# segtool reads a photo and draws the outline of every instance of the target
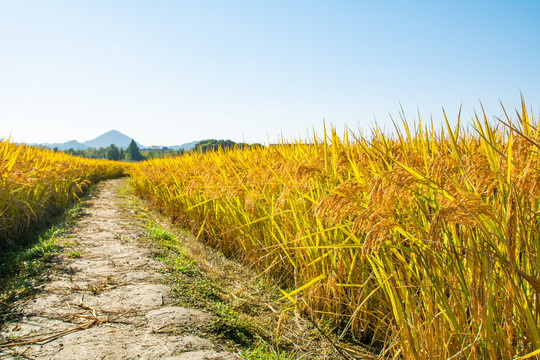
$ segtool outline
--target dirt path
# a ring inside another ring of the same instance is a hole
[[[41,285],[38,295],[17,305],[21,316],[19,321],[7,325],[0,333],[0,339],[18,338],[22,345],[0,348],[0,358],[51,359],[218,359],[240,359],[237,355],[221,351],[219,346],[206,339],[186,334],[185,329],[193,328],[193,335],[201,324],[214,322],[211,315],[197,310],[173,306],[169,288],[160,282],[161,275],[158,271],[163,265],[151,258],[151,250],[138,246],[137,241],[143,230],[128,212],[119,206],[117,190],[123,180],[113,180],[103,183],[73,231],[70,239],[72,251],[61,256],[51,281]],[[174,335],[176,327],[182,327],[184,335]]]

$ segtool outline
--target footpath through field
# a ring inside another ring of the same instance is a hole
[[[17,321],[7,324],[0,333],[0,339],[18,339],[7,345],[0,345],[0,358],[51,359],[210,359],[239,359],[237,355],[222,351],[219,345],[184,331],[213,321],[212,316],[198,310],[173,306],[169,288],[160,281],[162,276],[158,270],[164,265],[151,258],[152,250],[136,245],[143,229],[130,213],[119,205],[118,188],[124,179],[103,182],[70,236],[72,251],[59,257],[52,278],[40,287],[37,295],[16,305],[19,316]],[[183,331],[181,336],[174,330],[180,326]]]

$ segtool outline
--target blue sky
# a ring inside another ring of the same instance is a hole
[[[171,145],[209,138],[219,138],[250,142],[272,142],[280,138],[303,138],[314,128],[320,131],[324,120],[342,131],[345,125],[367,133],[374,122],[391,131],[390,115],[396,118],[401,104],[409,118],[432,115],[436,124],[442,121],[442,106],[454,121],[461,103],[465,122],[482,101],[489,115],[501,115],[499,100],[509,109],[517,108],[521,91],[537,117],[540,101],[540,1],[202,1],[116,1],[0,0],[0,137],[27,142],[62,142],[73,139],[85,141],[112,129],[119,130],[146,145]]]

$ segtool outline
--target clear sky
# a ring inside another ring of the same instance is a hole
[[[75,139],[83,142],[112,129],[119,130],[145,145],[171,145],[209,138],[251,142],[272,142],[279,138],[304,138],[312,128],[321,129],[324,120],[342,130],[346,124],[353,129],[360,127],[366,132],[375,121],[384,129],[391,129],[390,114],[396,118],[401,103],[408,117],[433,115],[436,124],[442,121],[442,106],[453,119],[460,105],[466,122],[482,100],[489,115],[500,114],[499,99],[511,110],[519,105],[520,90],[537,117],[540,101],[540,1],[405,1],[372,1],[308,0],[262,1],[68,0],[0,0],[0,137],[27,142],[62,142]]]

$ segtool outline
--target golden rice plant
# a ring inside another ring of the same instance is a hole
[[[0,247],[14,243],[23,234],[64,207],[78,197],[88,185],[103,179],[122,176],[124,172],[124,165],[103,160],[91,160],[40,149],[26,145],[13,144],[8,140],[0,140]]]
[[[359,138],[349,131],[339,138],[333,129],[320,139],[314,135],[312,141],[278,145],[262,148],[200,154],[194,153],[178,158],[158,159],[136,165],[130,170],[134,189],[203,239],[229,254],[242,258],[278,281],[283,290],[283,299],[298,311],[334,320],[342,336],[351,335],[379,350],[382,357],[389,355],[410,359],[514,358],[533,354],[540,346],[539,256],[540,238],[540,127],[523,104],[513,123],[509,116],[494,125],[483,114],[472,119],[472,127],[467,131],[459,121],[454,128],[447,123],[439,130],[419,119],[411,127],[405,119],[394,135],[387,135],[376,127],[369,138]]]

